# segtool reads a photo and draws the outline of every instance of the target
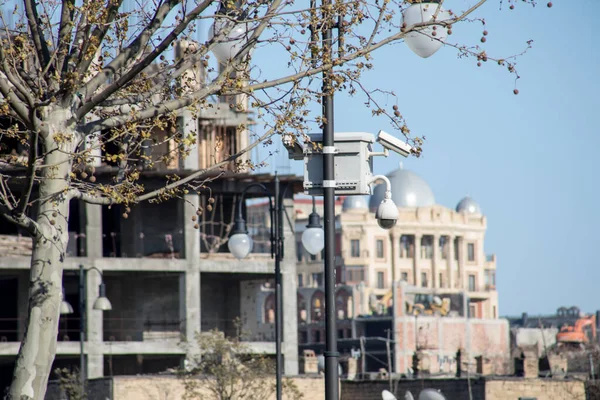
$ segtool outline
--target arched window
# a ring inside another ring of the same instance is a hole
[[[264,323],[274,323],[275,321],[275,296],[273,293],[269,294],[265,300],[264,307]]]
[[[312,297],[311,304],[311,318],[312,322],[318,322],[323,320],[324,316],[324,293],[321,291],[315,291]]]

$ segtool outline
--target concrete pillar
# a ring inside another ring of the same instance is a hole
[[[298,375],[298,350],[297,299],[297,287],[296,250],[295,235],[292,230],[289,223],[294,224],[295,217],[292,199],[285,199],[283,204],[289,218],[284,216],[283,226],[284,244],[284,258],[281,263],[282,277],[283,318],[283,338],[282,349],[284,361],[283,369],[286,376]]]
[[[416,234],[414,235],[413,270],[414,277],[413,281],[415,286],[419,287],[421,286],[420,265],[420,254],[422,234]]]
[[[87,376],[91,379],[103,376],[103,355],[102,351],[103,337],[103,311],[93,309],[93,305],[98,296],[99,286],[102,280],[100,275],[96,270],[86,271],[86,334],[85,352],[87,355]],[[94,260],[102,258],[103,254],[102,219],[102,206],[98,205],[84,203],[85,215],[86,255],[94,265]],[[92,266],[90,265],[84,265],[85,270]]]
[[[438,250],[439,242],[440,235],[433,235],[432,249],[433,253],[432,254],[432,276],[431,278],[432,288],[440,287],[441,282],[439,282],[438,275],[438,267],[437,269],[439,252]]]
[[[448,280],[447,278],[449,288],[455,288],[455,278],[453,268],[455,255],[455,251],[454,246],[455,236],[449,234],[448,239],[448,246],[449,244],[448,255],[447,266]]]
[[[85,218],[86,252],[86,256],[91,259],[100,258],[103,256],[103,250],[102,245],[103,241],[102,232],[102,206],[93,204],[84,203],[85,211]]]
[[[103,341],[103,311],[93,309],[94,303],[98,297],[99,293],[99,286],[102,281],[100,274],[95,270],[88,270],[86,273],[86,331],[87,333],[85,347],[85,351],[87,355],[87,375],[88,379],[98,378],[103,376],[103,351],[102,347]]]
[[[201,331],[201,289],[200,284],[201,280],[200,271],[200,234],[199,230],[194,228],[194,223],[191,216],[195,216],[199,203],[199,196],[196,194],[188,194],[181,203],[183,208],[183,219],[185,243],[184,254],[186,261],[186,270],[180,277],[179,306],[180,304],[180,318],[183,322],[182,331],[189,345],[187,358],[190,359],[196,352],[195,334]]]
[[[196,138],[196,143],[198,143],[198,121],[194,118],[189,110],[185,109],[181,111],[181,115],[178,120],[179,128],[185,138],[190,135]],[[188,148],[190,154],[182,160],[180,164],[187,170],[197,170],[199,167],[199,157],[198,144]]]

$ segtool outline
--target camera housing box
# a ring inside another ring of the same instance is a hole
[[[373,174],[372,147],[375,141],[374,135],[366,132],[335,132],[334,137],[334,145],[336,152],[334,156],[335,190],[335,195],[366,195],[371,194],[370,184]],[[303,186],[305,194],[323,196],[323,147],[323,134],[309,134],[311,142],[303,144],[303,157],[305,165]]]

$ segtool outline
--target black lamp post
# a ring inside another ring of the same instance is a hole
[[[99,286],[99,295],[93,305],[93,309],[103,311],[110,311],[112,306],[109,300],[106,296],[106,287],[103,281],[103,276],[101,271],[95,267],[84,269],[83,265],[79,265],[79,301],[80,323],[80,382],[82,396],[85,392],[85,385],[87,373],[85,366],[84,343],[85,345],[85,327],[87,314],[86,305],[86,295],[87,289],[86,280],[87,272],[94,270],[98,272],[101,278],[101,282]],[[60,306],[60,314],[65,315],[73,313],[73,308],[64,298],[64,287],[63,290],[63,299]]]
[[[324,353],[325,363],[325,399],[330,400],[339,400],[338,379],[338,364],[339,354],[337,348],[335,302],[335,185],[334,155],[335,151],[334,142],[334,117],[333,88],[331,76],[332,70],[323,72],[322,98],[323,110],[323,182],[325,249],[324,253],[325,299],[326,348]],[[332,30],[333,20],[324,21],[325,27],[322,33],[323,55],[324,62],[332,62]],[[322,0],[324,10],[331,6],[331,0]]]
[[[282,333],[282,312],[283,308],[281,282],[281,262],[284,256],[283,235],[283,194],[280,193],[280,181],[276,174],[275,179],[274,201],[267,189],[263,184],[257,183],[253,183],[247,186],[242,192],[234,222],[234,227],[228,242],[228,247],[230,251],[236,258],[241,259],[245,258],[252,250],[253,242],[248,233],[245,220],[242,215],[242,207],[246,193],[253,187],[258,187],[262,189],[269,198],[271,226],[270,232],[271,252],[271,256],[275,258],[275,292],[276,300],[275,309],[276,372],[276,399],[281,400],[282,396],[282,353],[281,349]]]

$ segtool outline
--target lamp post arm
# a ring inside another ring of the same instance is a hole
[[[86,269],[85,270],[82,266],[81,268],[86,272],[88,272],[94,270],[98,272],[101,278],[101,282],[103,282],[103,276],[102,271],[97,268],[98,267],[93,266]]]
[[[379,180],[381,180],[385,182],[386,186],[385,199],[391,199],[391,183],[389,179],[386,176],[382,175],[376,175],[374,176],[373,176],[369,184],[371,185],[372,184]]]

